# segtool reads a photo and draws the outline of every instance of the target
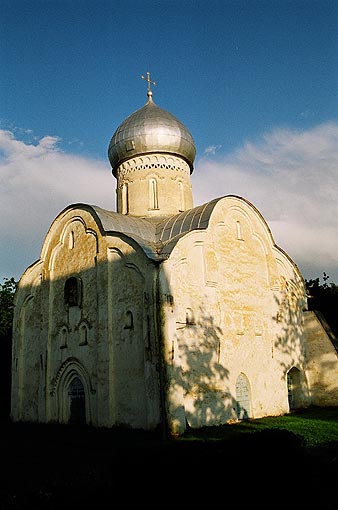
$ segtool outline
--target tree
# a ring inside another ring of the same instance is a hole
[[[332,282],[329,282],[330,278],[324,271],[323,274],[322,283],[319,278],[305,280],[308,296],[308,306],[309,310],[317,311],[321,312],[329,325],[336,338],[338,338],[338,285]]]
[[[17,287],[17,283],[13,277],[11,278],[4,278],[4,284],[0,284],[0,337],[4,337],[12,334],[12,327],[14,306],[13,305],[14,299],[14,295]]]
[[[0,417],[4,418],[8,418],[10,413],[11,370],[12,333],[13,314],[14,310],[14,297],[17,286],[17,283],[13,277],[11,278],[4,278],[4,283],[0,285]]]

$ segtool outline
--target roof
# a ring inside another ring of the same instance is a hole
[[[186,211],[174,216],[163,218],[146,218],[132,217],[104,209],[94,205],[80,204],[73,204],[64,209],[63,213],[74,208],[87,210],[92,213],[103,235],[107,235],[117,233],[125,235],[136,241],[141,247],[149,258],[153,260],[163,260],[169,257],[178,240],[186,234],[195,230],[205,230],[208,226],[212,211],[222,196],[209,202]]]
[[[189,165],[192,173],[196,150],[194,141],[190,132],[176,117],[167,111],[157,106],[150,95],[146,104],[126,118],[116,130],[111,139],[108,150],[108,154],[113,173],[116,177],[116,171],[118,167],[122,162],[139,155],[143,155],[153,153],[163,153],[176,155],[182,157]]]

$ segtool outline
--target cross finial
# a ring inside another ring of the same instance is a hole
[[[146,74],[147,76],[142,75],[141,78],[147,81],[148,85],[147,86],[147,93],[148,97],[152,96],[151,85],[152,83],[155,87],[156,83],[156,82],[151,80],[150,77],[150,72],[147,72]]]

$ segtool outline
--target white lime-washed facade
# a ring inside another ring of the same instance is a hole
[[[155,104],[148,89],[148,102],[124,121],[114,133],[109,148],[109,157],[116,182],[117,212],[86,204],[71,204],[55,218],[45,238],[39,260],[27,269],[20,280],[15,299],[12,378],[12,419],[16,421],[59,422],[84,421],[95,426],[120,426],[149,430],[165,425],[172,434],[181,434],[188,427],[223,424],[235,420],[288,413],[294,407],[338,405],[338,361],[335,343],[314,312],[308,311],[304,281],[297,267],[287,254],[276,245],[267,223],[254,205],[240,196],[226,195],[194,208],[190,177],[193,170],[195,147],[189,131],[173,116]]]

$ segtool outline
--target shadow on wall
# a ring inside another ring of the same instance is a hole
[[[308,312],[303,297],[299,289],[290,281],[284,288],[279,299],[276,298],[277,312],[275,319],[279,328],[279,333],[274,344],[274,349],[289,358],[289,364],[280,361],[282,369],[282,374],[286,374],[286,378],[288,393],[288,401],[290,410],[304,408],[312,404],[317,405],[336,405],[338,394],[336,379],[337,357],[334,353],[334,348],[337,352],[338,342],[326,321],[318,321],[317,332],[313,328],[309,319],[309,314],[315,313],[316,317],[320,316],[320,312]],[[314,398],[317,393],[322,396],[318,399]]]
[[[306,304],[300,288],[292,282],[285,282],[281,289],[280,298],[275,297],[276,305],[276,315],[274,319],[279,330],[273,346],[273,350],[280,353],[284,357],[289,360],[288,364],[280,360],[280,362],[288,393],[288,402],[290,410],[305,407],[310,404],[310,394],[305,372],[306,362],[306,353],[302,344],[303,330],[303,315]]]
[[[62,278],[49,279],[41,261],[30,267],[23,277],[16,294],[13,345],[11,413],[14,421],[74,423],[86,423],[99,426],[125,425],[134,428],[154,428],[166,422],[168,375],[163,357],[165,351],[160,344],[162,337],[158,295],[157,264],[146,257],[136,243],[129,239],[128,243],[133,249],[125,254],[115,248],[109,260],[75,273],[65,272],[63,260],[54,261],[55,273],[64,273]],[[222,330],[214,323],[213,317],[200,310],[198,324],[188,318],[186,326],[192,341],[189,345],[178,341],[180,362],[170,373],[170,383],[179,388],[183,396],[186,419],[193,426],[216,421],[226,421],[235,411],[241,419],[249,416],[249,398],[238,401],[227,390],[228,370],[219,363]]]
[[[172,389],[180,396],[177,406],[170,399],[169,414],[184,413],[186,421],[191,427],[224,423],[232,419],[246,419],[252,416],[250,383],[244,373],[238,373],[234,395],[229,390],[229,370],[219,356],[224,333],[210,314],[200,307],[197,323],[189,312],[186,321],[177,332],[171,360],[164,360],[165,350],[161,344],[161,310],[157,309],[159,302],[158,265],[147,258],[135,242],[125,236],[124,241],[131,248],[124,253],[117,248],[111,249],[112,256],[109,260],[75,273],[66,273],[63,260],[55,263],[55,272],[62,273],[64,277],[49,280],[40,261],[27,270],[17,291],[14,323],[12,379],[12,414],[15,421],[47,421],[85,423],[99,426],[126,425],[135,428],[153,428],[166,421],[164,410],[168,407]],[[282,327],[273,347],[297,360],[301,331],[302,315],[301,296],[296,291],[284,293],[276,303],[278,311],[276,319]],[[307,383],[300,368],[282,365],[290,408],[301,407],[308,402]]]
[[[249,406],[249,402],[239,402],[229,391],[229,369],[222,365],[220,358],[223,331],[215,322],[214,317],[206,313],[204,309],[200,307],[198,315],[199,319],[195,321],[191,314],[187,314],[186,323],[177,328],[177,341],[176,346],[177,352],[172,351],[172,362],[168,367],[168,375],[169,381],[176,394],[180,396],[180,402],[176,409],[172,406],[169,412],[174,416],[180,414],[178,407],[182,406],[187,425],[195,428],[207,424],[211,425],[219,423],[224,423],[237,415],[243,418],[249,414],[245,406]]]

